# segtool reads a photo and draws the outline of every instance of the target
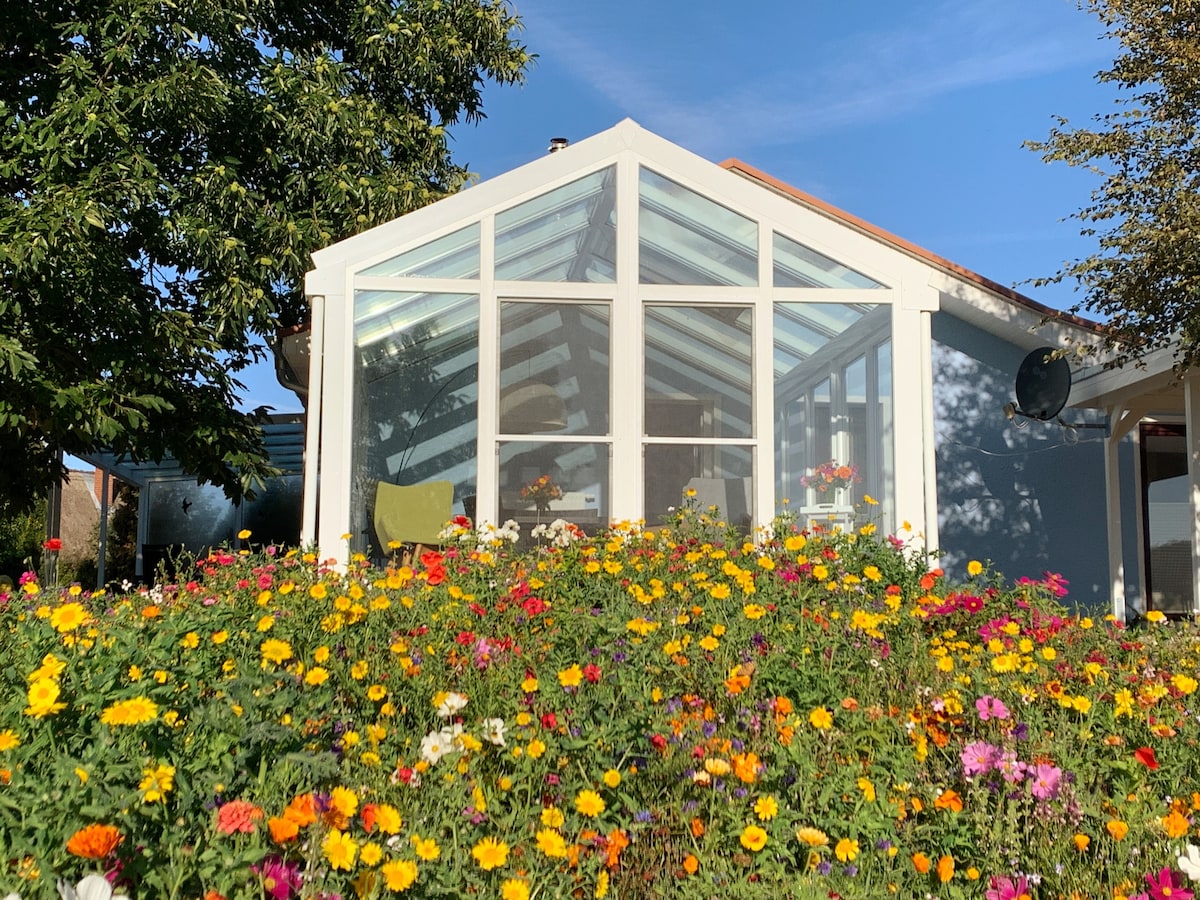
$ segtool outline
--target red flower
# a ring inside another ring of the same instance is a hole
[[[594,664],[590,663],[583,668],[583,675],[588,682],[593,684],[598,682],[602,678],[602,673],[600,668]]]
[[[1156,759],[1154,750],[1150,747],[1142,747],[1134,752],[1134,758],[1152,770],[1157,770],[1160,766]]]
[[[43,548],[49,551],[57,552],[62,550],[63,544],[61,539],[57,538],[50,538],[43,543]]]

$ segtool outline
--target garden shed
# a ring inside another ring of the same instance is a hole
[[[714,164],[626,120],[604,132],[554,150],[518,168],[316,253],[305,286],[312,305],[312,324],[283,345],[308,411],[302,535],[329,557],[381,549],[374,508],[382,485],[451,484],[451,511],[494,523],[513,518],[526,530],[550,517],[567,517],[586,529],[622,518],[656,522],[690,497],[748,528],[787,510],[805,522],[849,523],[855,515],[944,553],[947,567],[989,559],[1010,578],[1053,569],[1071,582],[1074,597],[1106,608],[1114,601],[1107,549],[1114,530],[1123,535],[1124,602],[1141,603],[1135,556],[1140,545],[1134,519],[1106,520],[1106,458],[1116,490],[1134,490],[1136,457],[1128,442],[1105,456],[1106,410],[1070,410],[1048,422],[1005,415],[1016,371],[1028,353],[1090,336],[1092,324],[1054,311],[734,160]]]

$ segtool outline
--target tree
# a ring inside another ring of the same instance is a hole
[[[1088,205],[1073,215],[1084,224],[1082,234],[1097,237],[1099,249],[1092,256],[1065,264],[1056,276],[1034,281],[1037,285],[1073,279],[1084,296],[1074,309],[1098,313],[1108,326],[1101,343],[1115,352],[1114,363],[1134,361],[1157,348],[1176,344],[1175,361],[1180,371],[1200,361],[1200,49],[1200,5],[1192,0],[1080,0],[1080,7],[1098,18],[1122,48],[1112,67],[1097,74],[1098,82],[1117,88],[1116,111],[1094,117],[1092,128],[1073,128],[1061,117],[1047,140],[1027,144],[1046,159],[1090,168],[1102,178]]]
[[[532,58],[516,38],[519,20],[503,0],[25,0],[0,8],[0,460],[0,496],[24,505],[62,474],[55,448],[78,454],[105,447],[139,461],[171,454],[200,479],[220,484],[233,499],[271,473],[258,426],[263,410],[247,415],[235,412],[239,373],[282,326],[305,320],[302,280],[314,250],[433,201],[462,187],[469,173],[450,159],[446,127],[481,119],[484,84],[519,82]]]

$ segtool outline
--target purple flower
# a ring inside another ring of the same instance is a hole
[[[1044,800],[1053,800],[1057,795],[1062,777],[1062,771],[1056,766],[1044,763],[1038,763],[1033,769],[1030,776],[1031,786],[1030,790],[1034,797]]]
[[[990,880],[990,888],[985,894],[986,900],[1017,900],[1024,895],[1029,896],[1029,885],[1027,879],[1023,876],[1019,876],[1014,880],[1007,877],[992,876]]]
[[[989,743],[980,741],[975,741],[965,746],[960,755],[965,776],[987,773],[995,766],[1000,757],[1000,749]]]
[[[298,892],[302,882],[298,867],[294,864],[285,862],[277,856],[269,856],[259,865],[253,867],[253,871],[259,876],[265,893],[273,900],[287,900],[291,897],[293,892]]]
[[[975,704],[980,720],[985,721],[992,719],[1004,720],[1009,718],[1010,714],[1007,708],[1001,700],[990,695],[986,695],[977,699]]]

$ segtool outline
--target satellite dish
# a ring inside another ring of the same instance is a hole
[[[1045,421],[1055,418],[1065,406],[1071,387],[1071,376],[1069,364],[1065,358],[1054,356],[1055,348],[1043,347],[1034,350],[1025,357],[1018,370],[1015,387],[1018,412],[1027,417]]]

